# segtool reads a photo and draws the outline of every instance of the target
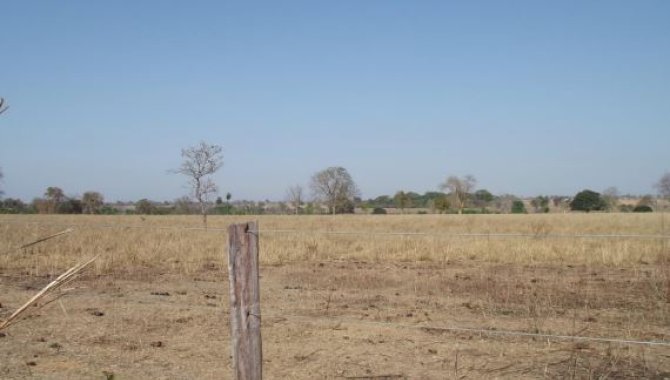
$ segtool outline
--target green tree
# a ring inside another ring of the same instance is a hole
[[[355,203],[353,200],[349,199],[344,199],[340,201],[338,201],[336,208],[336,213],[339,214],[353,214],[355,211]]]
[[[105,205],[101,207],[99,213],[103,215],[115,215],[119,213],[119,210],[116,208],[112,206],[108,205]]]
[[[61,214],[81,214],[83,211],[83,205],[81,200],[74,198],[67,198],[58,204],[57,212]]]
[[[304,212],[306,213],[304,214],[313,215],[315,212],[315,207],[313,202],[310,202],[306,204]]]
[[[426,201],[425,197],[415,192],[409,191],[405,193],[409,201],[408,205],[405,207],[409,208],[424,207],[426,206]]]
[[[602,198],[600,193],[590,190],[586,189],[576,194],[570,204],[571,210],[576,211],[583,211],[587,212],[604,210],[607,206],[605,202]]]
[[[24,213],[28,211],[28,207],[24,202],[19,199],[7,198],[0,202],[0,213],[13,214]]]
[[[370,201],[371,206],[376,207],[393,207],[393,200],[387,195],[383,195],[375,198]]]
[[[490,191],[483,189],[481,189],[474,192],[473,197],[474,202],[477,207],[487,207],[494,199],[494,198],[493,194],[489,192]]]
[[[645,205],[638,205],[634,207],[632,211],[637,213],[642,212],[653,212],[653,210],[651,206]]]
[[[512,202],[511,211],[511,213],[516,214],[525,214],[526,212],[525,206],[523,202],[523,201],[517,199]]]

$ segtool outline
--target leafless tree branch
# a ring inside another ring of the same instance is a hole
[[[0,114],[1,114],[6,111],[9,107],[9,106],[5,104],[5,102],[4,98],[0,97]]]
[[[181,166],[172,172],[184,175],[189,178],[189,184],[192,190],[192,195],[200,205],[203,222],[206,228],[207,222],[207,205],[212,195],[218,193],[218,187],[209,176],[213,175],[223,164],[222,147],[218,145],[211,145],[201,141],[198,145],[182,149],[181,155],[183,160]]]
[[[459,210],[459,214],[463,213],[468,198],[476,186],[476,179],[471,175],[467,175],[461,178],[454,176],[449,176],[445,182],[440,185],[440,189],[449,191]]]

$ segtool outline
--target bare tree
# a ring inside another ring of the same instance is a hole
[[[353,199],[360,193],[351,176],[345,168],[341,167],[330,167],[314,174],[311,180],[311,188],[316,199],[326,202],[331,214],[339,212],[353,211]]]
[[[83,209],[84,213],[90,214],[94,214],[98,212],[104,203],[104,198],[102,194],[98,192],[94,191],[86,191],[82,196]]]
[[[660,196],[663,198],[670,199],[670,172],[666,172],[659,180],[655,185],[655,187],[658,191]]]
[[[203,225],[207,227],[207,219],[208,203],[211,196],[217,193],[218,189],[216,185],[210,177],[223,165],[222,147],[218,145],[211,145],[201,141],[198,145],[182,149],[181,155],[183,160],[180,168],[175,170],[176,173],[186,175],[189,179],[189,184],[191,187],[192,195],[199,204],[202,217]]]
[[[474,190],[477,180],[471,175],[467,175],[461,178],[454,176],[449,176],[445,182],[440,185],[440,189],[449,191],[454,202],[458,209],[461,215],[471,192]]]
[[[59,206],[63,203],[66,198],[62,189],[58,187],[48,187],[46,190],[44,195],[46,199],[47,204],[46,206],[47,208],[46,213],[57,213]]]
[[[617,188],[612,186],[604,190],[602,194],[602,197],[606,204],[607,211],[612,211],[616,210],[619,198],[619,192]]]
[[[289,203],[293,206],[295,210],[295,214],[298,215],[300,210],[300,208],[303,202],[303,189],[301,185],[293,185],[295,186],[290,186],[287,190],[286,198]]]

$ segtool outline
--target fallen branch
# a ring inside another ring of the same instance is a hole
[[[48,294],[50,292],[69,282],[80,272],[96,260],[99,255],[97,255],[86,261],[81,262],[66,271],[53,281],[44,287],[41,291],[34,295],[31,299],[18,309],[11,315],[4,322],[0,323],[0,331],[6,328],[16,321],[16,319],[32,305]]]
[[[67,229],[62,231],[48,236],[43,237],[31,242],[27,243],[15,248],[9,250],[3,253],[3,255],[6,255],[32,246],[42,242],[56,237],[59,236],[70,233],[74,231],[71,227]]]

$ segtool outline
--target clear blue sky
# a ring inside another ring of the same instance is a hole
[[[330,165],[348,168],[366,198],[399,190],[432,191],[448,175],[474,174],[480,186],[496,193],[537,194],[572,194],[586,187],[599,191],[614,185],[622,192],[652,193],[652,185],[670,166],[670,1],[348,1],[187,2],[179,1],[16,1],[4,3],[0,10],[0,93],[12,107],[0,117],[0,160],[5,176],[2,186],[7,196],[27,199],[41,195],[47,186],[60,186],[68,195],[98,189],[110,200],[170,200],[186,193],[184,179],[166,172],[180,163],[180,148],[203,140],[224,146],[225,165],[215,178],[224,193],[230,191],[235,199],[282,199],[289,184],[308,184],[311,174]]]

